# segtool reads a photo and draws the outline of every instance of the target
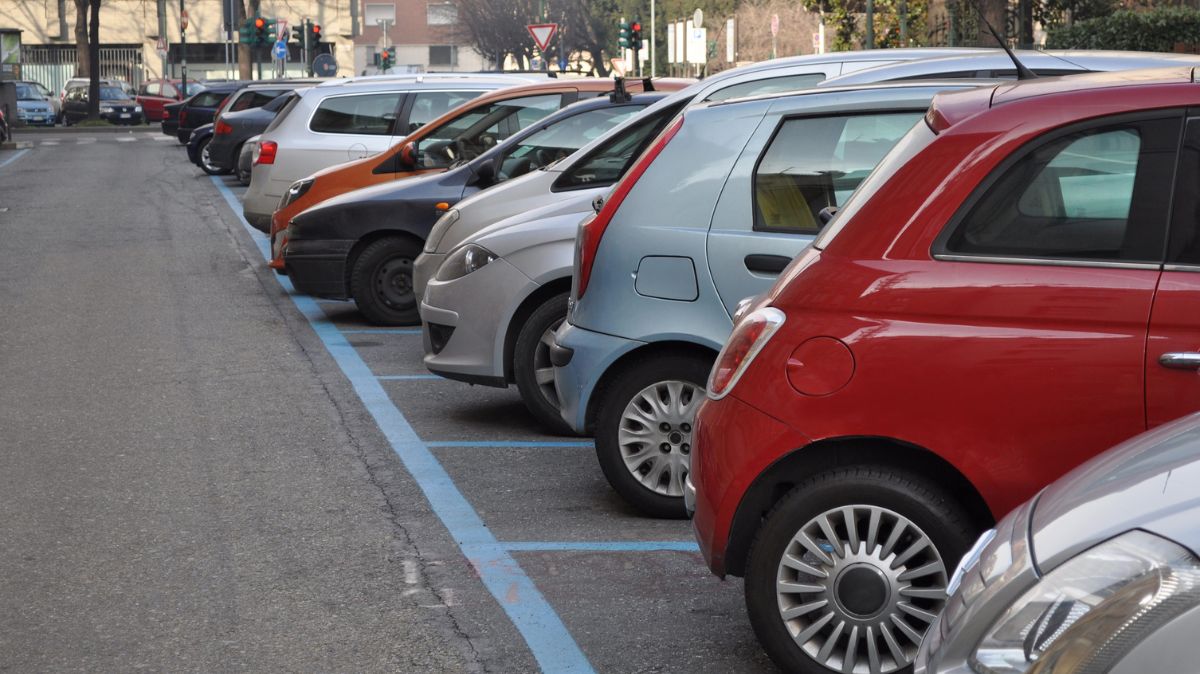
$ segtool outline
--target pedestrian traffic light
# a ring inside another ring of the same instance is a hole
[[[635,50],[641,49],[642,41],[642,27],[639,20],[635,19],[630,25],[630,36],[629,38],[631,47]]]
[[[309,23],[310,44],[314,48],[317,46],[321,39],[322,35],[320,26],[314,23]]]
[[[627,48],[631,46],[631,38],[630,23],[622,19],[619,25],[618,42],[621,48]]]
[[[266,29],[266,20],[262,17],[256,17],[253,19],[254,33],[254,44],[260,45],[266,43],[266,38],[267,34]]]
[[[380,69],[385,71],[396,65],[396,48],[393,46],[384,49],[381,54]]]

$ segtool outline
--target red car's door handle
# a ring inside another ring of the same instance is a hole
[[[1165,353],[1160,356],[1159,361],[1160,365],[1168,368],[1177,369],[1200,369],[1200,352],[1174,352],[1172,353]]]

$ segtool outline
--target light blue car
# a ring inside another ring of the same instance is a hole
[[[842,203],[899,139],[921,119],[936,92],[981,84],[970,81],[914,82],[812,90],[786,95],[697,105],[685,110],[636,163],[596,215],[580,226],[568,320],[556,333],[550,351],[563,418],[578,431],[594,431],[600,465],[613,488],[639,509],[656,516],[683,516],[683,485],[688,469],[693,419],[713,360],[730,332],[739,301],[766,290],[791,259],[813,240],[829,210]]]

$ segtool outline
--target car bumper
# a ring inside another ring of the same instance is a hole
[[[100,118],[113,124],[123,125],[143,124],[143,117],[142,113],[101,113]]]
[[[18,120],[23,124],[29,126],[55,126],[56,116],[52,111],[47,113],[35,114],[18,115]]]
[[[178,122],[174,120],[168,120],[164,119],[162,122],[162,131],[165,135],[172,136],[176,136],[178,131]]]
[[[642,345],[642,342],[588,330],[564,322],[555,335],[550,357],[554,363],[555,383],[563,418],[576,433],[587,433],[589,429],[588,408],[591,397],[599,380],[612,364],[623,355]]]
[[[346,275],[346,266],[348,254],[355,244],[357,240],[291,240],[284,257],[285,267],[294,287],[298,292],[322,298],[343,299],[349,298],[349,290]]]
[[[269,232],[272,222],[272,216],[280,202],[281,195],[273,195],[258,186],[259,180],[252,180],[251,185],[243,196],[243,215],[250,224],[261,231]],[[263,183],[269,183],[269,180],[264,180]]]
[[[808,439],[791,427],[732,396],[727,396],[718,401],[706,400],[699,409],[694,427],[690,472],[688,477],[695,494],[684,498],[692,501],[691,510],[693,529],[702,554],[711,571],[722,578],[730,569],[726,555],[737,510],[750,486],[777,459],[809,443]],[[740,576],[741,559],[733,566]],[[740,538],[755,532],[737,532]]]
[[[220,136],[214,135],[210,141],[208,148],[210,164],[218,168],[226,170],[232,170],[236,168],[237,156],[234,150],[238,148],[232,143],[223,139],[228,134]]]
[[[429,280],[420,303],[420,312],[424,325],[425,366],[431,371],[453,378],[499,386],[507,386],[504,357],[507,328],[518,302],[538,285],[501,257],[476,271],[451,281]]]
[[[417,298],[424,298],[427,287],[446,258],[446,254],[424,252],[414,261],[413,272],[414,291]]]

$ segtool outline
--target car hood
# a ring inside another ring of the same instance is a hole
[[[436,252],[448,252],[482,230],[513,216],[535,210],[549,203],[557,201],[562,196],[549,191],[558,174],[547,171],[534,171],[472,195],[458,203],[455,207],[459,212],[459,219],[439,238]]]
[[[1200,523],[1194,515],[1200,504],[1200,437],[1200,416],[1198,412],[1127,441],[1085,463],[1051,485],[1037,499],[1031,523],[1031,536],[1034,557],[1043,574],[1089,547],[1132,529],[1141,529],[1170,539],[1196,552],[1200,549]]]
[[[469,166],[461,166],[446,172],[412,177],[368,186],[340,194],[323,201],[306,211],[311,212],[317,209],[332,209],[369,203],[381,205],[399,202],[418,196],[430,197],[444,193],[445,198],[457,200],[461,195],[463,184],[470,170]]]
[[[501,257],[508,257],[519,251],[559,241],[575,239],[580,222],[593,213],[592,202],[596,196],[604,194],[610,187],[571,191],[568,197],[558,199],[537,209],[517,214],[489,225],[462,241],[479,244]]]

